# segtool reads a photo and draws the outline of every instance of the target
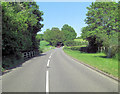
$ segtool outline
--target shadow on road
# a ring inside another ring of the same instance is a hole
[[[45,56],[47,54],[40,53],[42,54],[39,54],[35,57]]]
[[[36,56],[25,59],[24,59],[17,64],[14,65],[14,66],[6,68],[6,69],[3,73],[2,71],[2,75],[3,75],[12,71],[12,69],[19,68],[17,67],[22,67],[22,63],[23,65],[26,61],[30,61],[29,60],[34,58],[37,57],[45,56],[46,54],[41,53],[41,54],[36,55]]]

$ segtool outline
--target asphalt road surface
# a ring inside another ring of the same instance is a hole
[[[33,58],[27,61],[20,66],[3,75],[2,78],[2,92],[118,92],[118,85],[117,81],[116,81],[97,72],[89,68],[74,60],[68,56],[63,52],[62,48],[57,48],[52,50],[51,50],[39,56]]]

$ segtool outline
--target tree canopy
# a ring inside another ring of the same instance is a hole
[[[90,45],[88,45],[92,48],[90,49],[96,49],[97,52],[98,47],[102,46],[102,45],[106,47],[106,51],[110,54],[109,56],[110,57],[114,55],[114,50],[112,54],[112,52],[111,50],[111,55],[110,53],[111,48],[114,48],[117,52],[118,40],[118,35],[119,31],[118,29],[119,25],[118,12],[118,3],[114,2],[95,2],[91,4],[90,7],[87,7],[88,11],[86,15],[88,17],[85,20],[86,24],[88,24],[88,26],[82,28],[82,37],[88,40]]]
[[[62,27],[61,31],[58,29],[60,28],[54,27],[50,30],[51,29],[47,29],[44,33],[44,39],[49,42],[51,43],[49,44],[56,46],[58,42],[59,43],[63,43],[63,45],[65,41],[67,41],[75,39],[77,34],[76,33],[74,29],[70,26],[66,24]]]
[[[39,41],[44,40],[44,34],[37,34],[36,38],[38,39],[36,40],[41,40]]]
[[[39,22],[42,21],[43,21],[42,14],[43,16],[43,12],[38,10],[40,9],[36,3],[37,2],[3,2],[1,3],[2,7],[2,23],[3,21],[2,30],[2,44],[3,56],[11,55],[15,55],[23,51],[29,51],[33,50],[38,49],[39,46],[36,38],[37,32],[39,32],[43,26],[44,25]]]
[[[54,27],[50,30],[51,29],[47,29],[44,33],[44,39],[49,42],[50,42],[51,45],[56,46],[58,42],[64,42],[64,37],[63,32],[60,31],[59,28]]]
[[[74,29],[70,26],[66,24],[61,28],[63,29],[61,29],[64,34],[65,38],[65,41],[71,40],[75,39],[77,35]]]

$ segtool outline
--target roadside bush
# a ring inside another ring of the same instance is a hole
[[[81,47],[80,50],[80,52],[87,52],[88,47]]]
[[[119,40],[118,34],[120,34],[120,33],[117,33],[113,34],[109,37],[111,38],[106,38],[106,41],[104,38],[105,42],[104,40],[103,44],[105,47],[106,48],[105,51],[104,51],[108,58],[112,58],[113,57],[118,53],[120,52],[120,44],[118,43],[120,39]]]
[[[43,48],[39,48],[39,53],[43,53]]]
[[[72,47],[66,46],[65,45],[64,49],[70,49]]]
[[[120,57],[119,59],[120,53],[116,53],[114,57],[113,55],[113,59],[116,59],[120,61]]]
[[[86,45],[88,45],[88,42],[84,42],[83,40],[83,42],[77,41],[75,41],[75,46]]]
[[[75,45],[75,41],[73,40],[68,40],[70,41],[65,41],[65,45],[68,46],[74,46]]]
[[[118,52],[118,47],[116,46],[111,46],[107,48],[106,47],[105,51],[104,51],[108,58],[114,57]]]
[[[81,47],[79,46],[73,46],[69,49],[74,50],[78,50],[79,52]]]
[[[64,49],[76,50],[79,51],[83,52],[87,52],[87,48],[86,45],[81,45],[83,46],[65,46]]]
[[[7,69],[11,68],[16,65],[22,62],[23,59],[19,57],[18,59],[17,57],[13,55],[11,56],[7,56],[3,57],[2,62],[2,68]]]

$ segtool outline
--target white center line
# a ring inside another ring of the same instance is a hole
[[[51,58],[51,54],[50,57],[48,58]]]
[[[46,94],[49,94],[49,73],[48,69],[47,69],[46,74]],[[47,63],[47,68],[48,68],[50,64],[50,59],[52,55],[52,53],[51,53]]]
[[[49,94],[49,71],[47,69],[46,74],[46,94]]]
[[[48,60],[47,65],[48,68],[49,66],[49,64],[50,60]]]

